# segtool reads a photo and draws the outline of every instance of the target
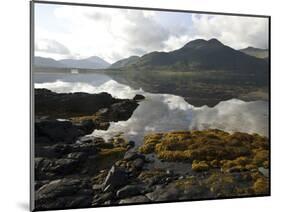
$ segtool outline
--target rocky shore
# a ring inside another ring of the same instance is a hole
[[[231,134],[218,130],[165,132],[149,134],[144,137],[141,147],[135,147],[134,141],[127,141],[121,134],[113,137],[107,141],[99,137],[83,137],[98,129],[106,130],[112,121],[128,120],[138,105],[145,97],[138,95],[133,99],[115,99],[108,93],[94,94],[77,93],[69,94],[58,94],[45,89],[35,89],[35,113],[36,117],[35,132],[35,204],[36,210],[78,208],[117,204],[125,204],[168,201],[189,200],[259,195],[269,195],[269,180],[268,175],[269,161],[269,142],[267,138],[256,134],[236,133]],[[173,166],[189,164],[191,168],[180,172],[167,168],[162,168],[155,165],[155,163],[173,163]]]

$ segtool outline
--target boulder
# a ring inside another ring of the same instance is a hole
[[[137,152],[133,151],[130,151],[126,152],[124,156],[124,160],[125,160],[129,161],[134,160],[138,158],[145,159],[145,156]]]
[[[123,199],[119,201],[119,204],[132,204],[141,203],[145,203],[150,202],[150,198],[149,200],[146,196],[142,195],[138,195],[140,196],[135,196]]]
[[[143,167],[145,162],[144,159],[140,158],[136,158],[136,159],[132,161],[132,165],[137,169],[142,169],[142,167]]]
[[[117,191],[116,196],[121,199],[129,197],[138,195],[142,193],[144,191],[145,187],[141,185],[128,185],[122,188]]]
[[[73,125],[70,121],[65,121],[47,120],[47,121],[36,122],[35,125],[35,145],[51,145],[59,143],[63,143],[67,144],[74,143],[78,138],[78,137],[82,135],[81,132],[78,127]]]
[[[95,113],[102,108],[107,108],[111,105],[115,103],[121,101],[114,98],[109,94],[104,92],[97,94],[91,94],[79,92],[75,93],[56,93],[46,89],[35,89],[35,114],[38,116],[47,116],[55,118],[67,118],[74,117],[91,115]]]
[[[111,191],[115,189],[119,188],[127,184],[128,180],[128,176],[127,172],[126,172],[122,169],[118,167],[114,166],[112,166],[112,167],[109,171],[107,175],[103,184],[104,186],[103,190],[106,191]]]
[[[69,208],[86,207],[90,207],[92,202],[92,193],[89,182],[76,179],[61,179],[52,181],[47,184],[43,185],[35,194],[35,206],[36,210],[64,209]]]
[[[63,159],[58,159],[54,161],[52,165],[49,169],[49,171],[54,172],[58,174],[65,175],[73,173],[78,167],[78,165],[79,161],[73,159],[65,158],[61,158]]]
[[[82,120],[81,123],[77,124],[76,126],[83,131],[83,134],[91,134],[96,127],[97,124],[91,119],[85,119],[87,120]]]
[[[138,101],[144,100],[145,98],[146,97],[140,94],[136,94],[133,99],[133,100]]]
[[[75,160],[79,160],[77,161],[82,162],[86,160],[88,155],[84,152],[72,152],[74,153],[69,153],[67,156],[67,158],[73,159]]]
[[[98,196],[95,198],[94,199],[92,204],[94,205],[101,204],[112,199],[113,197],[114,199],[114,193],[112,192],[107,192],[102,194],[99,196]]]
[[[181,193],[179,189],[178,189],[174,186],[160,186],[158,189],[158,187],[152,192],[146,194],[146,197],[152,201],[170,201],[177,200],[179,197]]]

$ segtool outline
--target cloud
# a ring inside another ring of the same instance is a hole
[[[42,52],[58,54],[62,54],[66,55],[70,54],[70,52],[68,48],[62,44],[56,41],[57,40],[43,39],[38,39],[40,40],[36,40],[35,47],[35,51]]]
[[[191,40],[198,38],[202,38],[209,39],[214,37],[220,40],[227,45],[236,48],[243,48],[249,46],[253,46],[263,48],[267,48],[268,42],[267,28],[268,24],[266,19],[261,18],[226,16],[218,15],[214,16],[208,15],[194,15],[186,13],[179,13],[152,11],[133,10],[109,8],[67,6],[54,7],[52,11],[53,22],[46,27],[38,25],[35,26],[36,53],[40,52],[42,56],[47,53],[56,59],[61,59],[62,57],[83,58],[95,55],[100,57],[111,63],[124,58],[134,55],[140,55],[153,51],[171,51],[181,47]],[[37,17],[44,19],[44,12],[42,15]]]
[[[86,57],[94,55],[101,57],[110,62],[114,62],[117,60],[134,55],[141,55],[153,51],[162,51],[166,49],[172,49],[173,45],[166,42],[173,36],[175,40],[183,29],[183,26],[174,26],[172,30],[166,25],[158,21],[156,16],[160,14],[153,11],[129,10],[123,9],[84,7],[63,6],[54,8],[53,15],[60,23],[64,23],[64,31],[54,31],[47,29],[43,29],[37,26],[36,39],[48,38],[49,39],[56,40],[71,50],[71,56]]]
[[[93,135],[109,138],[124,131],[125,135],[134,136],[128,138],[129,140],[142,141],[143,136],[151,131],[189,130],[193,129],[197,129],[201,130],[211,128],[220,129],[231,132],[236,131],[251,133],[257,133],[268,136],[268,103],[263,101],[258,101],[246,102],[236,99],[232,99],[227,101],[223,101],[211,108],[206,106],[200,107],[195,107],[185,101],[183,97],[167,94],[154,94],[146,92],[141,89],[133,89],[127,85],[121,84],[111,79],[104,75],[98,74],[94,74],[90,81],[84,79],[78,82],[72,82],[71,79],[64,78],[63,81],[54,79],[49,82],[40,83],[36,82],[35,88],[46,88],[59,93],[78,92],[95,93],[106,92],[117,98],[132,98],[137,94],[141,94],[146,97],[146,101],[142,101],[129,120],[121,122],[111,123],[110,128],[106,131],[95,130]]]
[[[250,46],[261,48],[268,48],[268,19],[264,18],[250,17],[239,16],[213,15],[192,15],[193,26],[194,30],[193,36],[207,39],[214,38],[218,39],[225,44],[237,49],[244,48]]]

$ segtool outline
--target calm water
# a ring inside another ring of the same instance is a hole
[[[268,136],[268,102],[262,101],[245,102],[237,99],[233,99],[221,102],[212,108],[205,106],[199,107],[195,107],[185,101],[182,97],[168,94],[154,94],[146,92],[141,89],[133,89],[126,85],[118,83],[109,76],[102,74],[48,74],[36,73],[34,76],[35,84],[35,88],[46,88],[58,93],[67,92],[84,92],[91,93],[108,92],[113,96],[119,98],[132,98],[137,94],[145,95],[146,99],[142,101],[129,120],[112,123],[107,131],[95,130],[91,136],[100,136],[107,139],[121,132],[127,138],[134,141],[138,144],[140,144],[144,135],[150,132],[156,132],[175,130],[201,129],[216,128],[231,132],[236,131],[251,133],[257,133]]]

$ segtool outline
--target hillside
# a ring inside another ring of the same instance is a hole
[[[34,65],[37,67],[57,68],[69,68],[88,69],[104,69],[109,67],[110,65],[111,64],[101,58],[94,56],[88,58],[82,59],[69,59],[55,60],[51,58],[37,57],[37,55],[34,59]]]
[[[251,47],[246,47],[248,48],[238,50],[248,55],[263,59],[266,58],[268,58],[269,54],[267,49],[263,49]]]
[[[185,45],[181,48],[170,52],[153,52],[146,54],[141,57],[132,65],[128,65],[127,67],[143,70],[150,70],[148,69],[159,70],[163,69],[166,70],[183,71],[204,70],[221,70],[228,71],[245,72],[252,73],[250,72],[264,71],[268,68],[267,61],[254,57],[245,54],[227,46],[223,44],[216,39],[205,40],[201,39],[197,39],[190,42]]]

